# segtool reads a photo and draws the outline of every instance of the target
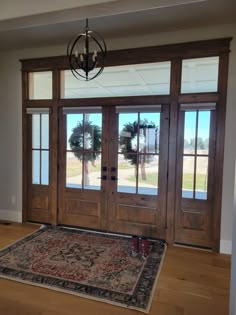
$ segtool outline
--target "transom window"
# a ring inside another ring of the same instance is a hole
[[[188,93],[211,92],[217,92],[218,88],[218,81],[219,61],[219,57],[217,56],[215,57],[208,57],[202,58],[186,59],[182,61],[182,70],[181,89],[181,93]]]
[[[109,97],[143,95],[168,95],[170,92],[170,74],[171,64],[168,60],[167,62],[152,63],[132,65],[109,67],[105,67],[102,75],[91,81],[86,82],[84,81],[78,81],[72,74],[70,70],[61,71],[61,98],[80,98]]]
[[[52,71],[43,71],[39,72],[30,72],[29,75],[29,92],[28,90],[29,98],[30,100],[45,99],[52,99]]]

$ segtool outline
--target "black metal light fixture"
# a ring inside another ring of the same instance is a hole
[[[93,31],[89,29],[88,24],[88,19],[86,19],[86,25],[84,33],[79,33],[69,41],[67,48],[67,55],[69,59],[70,68],[73,75],[78,79],[85,79],[87,82],[95,78],[103,72],[105,59],[107,54],[107,50],[105,42],[103,38],[98,33]]]

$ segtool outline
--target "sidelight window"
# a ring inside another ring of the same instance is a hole
[[[202,109],[194,109],[194,105],[193,106],[186,104],[181,106],[181,110],[184,111],[183,116],[184,123],[183,144],[183,157],[182,180],[182,197],[185,198],[199,199],[206,200],[208,197],[208,187],[209,165],[212,161],[210,161],[210,156],[211,120],[212,112],[215,108],[215,104],[206,104],[199,108]],[[197,108],[196,104],[195,108]]]
[[[32,183],[40,185],[49,185],[49,109],[29,108],[27,110],[27,114],[31,114],[32,120],[32,149],[31,147],[32,155]]]

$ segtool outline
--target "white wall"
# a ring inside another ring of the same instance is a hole
[[[231,266],[231,278],[230,297],[230,315],[236,315],[236,176],[235,176],[234,195],[234,202],[233,221],[233,240]],[[236,163],[235,165],[235,171],[236,169]]]
[[[21,147],[22,143],[21,134],[21,81],[20,64],[18,60],[22,58],[30,58],[47,56],[64,55],[66,48],[66,42],[64,46],[13,51],[0,54],[0,84],[1,106],[0,125],[0,141],[1,145],[0,162],[0,218],[10,218],[14,220],[19,221],[21,217],[22,184],[21,166],[22,162]],[[172,43],[227,37],[234,37],[231,46],[229,73],[227,108],[225,148],[222,209],[221,232],[221,252],[230,253],[232,244],[232,218],[234,199],[234,168],[236,153],[236,142],[232,141],[232,137],[235,133],[236,109],[235,110],[236,92],[235,88],[236,74],[236,24],[231,25],[225,25],[203,28],[183,30],[175,32],[155,33],[140,37],[126,38],[117,38],[107,42],[108,50],[117,49],[157,45]],[[16,203],[12,204],[12,196],[16,196]]]

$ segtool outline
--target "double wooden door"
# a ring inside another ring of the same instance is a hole
[[[119,106],[65,108],[61,111],[59,127],[60,132],[59,137],[60,141],[59,150],[58,211],[58,223],[68,225],[100,230],[165,238],[166,230],[166,210],[167,176],[169,112],[168,106],[136,106]]]
[[[175,139],[170,133],[169,105],[138,106],[66,107],[53,112],[45,108],[28,108],[28,136],[26,160],[28,167],[26,186],[27,194],[27,215],[26,220],[46,223],[67,225],[113,232],[142,235],[166,239],[167,233],[172,232],[171,238],[174,242],[208,247],[212,247],[214,222],[215,171],[216,115],[215,104],[184,104],[179,106],[177,135]],[[174,154],[174,143],[176,138],[177,148]],[[55,118],[59,112],[59,120]],[[174,162],[171,153],[175,158]]]

